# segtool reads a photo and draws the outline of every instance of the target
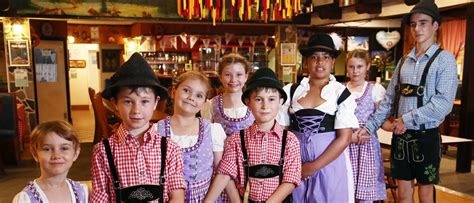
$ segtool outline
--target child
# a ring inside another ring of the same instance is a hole
[[[196,114],[200,111],[206,100],[207,93],[210,87],[208,79],[200,72],[189,71],[177,77],[175,87],[172,93],[174,108],[174,115],[163,120],[159,121],[157,125],[159,134],[169,137],[182,148],[184,163],[184,175],[186,179],[186,189],[185,202],[202,202],[208,190],[212,178],[213,170],[218,164],[222,156],[226,135],[221,125],[217,123],[211,123],[205,119],[197,118]]]
[[[159,100],[167,98],[167,91],[160,84],[152,69],[140,54],[134,53],[128,61],[121,66],[111,79],[111,86],[102,92],[102,97],[111,100],[118,110],[122,122],[114,134],[106,140],[97,144],[94,148],[91,168],[93,190],[90,200],[92,202],[150,201],[169,202],[184,202],[184,195],[185,183],[183,173],[183,163],[181,149],[167,138],[160,136],[154,127],[149,122]]]
[[[205,202],[214,202],[217,198],[219,194],[224,188],[230,179],[234,180],[237,187],[238,191],[244,202],[249,202],[256,201],[261,202],[265,201],[272,202],[289,202],[289,196],[294,188],[299,185],[301,177],[301,164],[299,146],[298,141],[292,133],[285,130],[276,122],[275,118],[279,109],[287,97],[273,71],[267,68],[260,68],[252,77],[247,84],[247,87],[243,93],[241,98],[248,106],[255,118],[255,122],[249,127],[232,134],[226,141],[224,154],[210,189],[206,197]]]
[[[67,178],[68,172],[74,161],[78,158],[80,151],[80,143],[77,134],[72,128],[70,124],[64,121],[50,121],[39,124],[31,133],[30,150],[35,160],[39,165],[41,170],[41,174],[39,178],[32,181],[19,193],[14,197],[13,202],[16,203],[41,202],[62,202],[83,203],[87,202],[88,196],[88,189],[87,185],[78,183]]]
[[[284,104],[279,115],[279,123],[289,127],[299,140],[301,146],[302,172],[303,182],[293,192],[293,201],[298,202],[354,202],[354,189],[351,165],[347,148],[351,141],[352,129],[360,126],[354,112],[356,104],[349,91],[341,84],[331,74],[336,58],[340,53],[338,49],[342,40],[335,34],[316,34],[311,36],[306,45],[299,50],[304,58],[304,62],[309,73],[309,77],[303,78],[301,82],[285,86],[285,91],[290,95],[289,101]]]
[[[221,58],[218,69],[221,82],[224,88],[224,93],[216,96],[206,104],[201,113],[203,117],[208,119],[215,123],[220,123],[223,127],[227,135],[229,135],[241,129],[243,129],[251,125],[254,120],[253,116],[246,106],[242,102],[240,99],[242,95],[242,89],[247,80],[250,69],[250,64],[245,58],[238,54],[228,54]]]
[[[360,202],[369,202],[386,199],[386,188],[384,180],[384,172],[383,161],[379,141],[375,134],[368,137],[359,137],[354,133],[352,137],[352,142],[349,147],[355,187],[355,199]],[[347,86],[356,99],[357,106],[355,112],[359,121],[359,125],[363,127],[366,121],[375,111],[385,94],[385,90],[383,86],[377,83],[373,84],[366,81],[365,79],[370,66],[370,57],[368,52],[360,49],[356,49],[348,54],[347,67],[347,72],[350,79]]]

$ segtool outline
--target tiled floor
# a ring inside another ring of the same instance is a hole
[[[450,146],[446,155],[443,156],[440,172],[441,176],[441,181],[438,188],[437,198],[438,202],[474,202],[474,173],[455,173],[455,159],[456,147]],[[94,131],[94,119],[92,110],[77,110],[72,112],[73,122],[74,128],[78,131],[81,142],[81,155],[74,164],[69,173],[69,177],[75,180],[82,181],[90,180],[90,175],[89,171],[93,137]],[[0,176],[0,203],[7,202],[11,202],[14,195],[18,192],[26,185],[28,181],[33,179],[39,176],[39,170],[29,154],[29,152],[25,150],[22,157],[23,161],[17,166],[11,166],[7,168],[5,176]],[[392,202],[391,195],[388,195],[389,199],[388,202]],[[388,150],[384,150],[384,154],[388,154]],[[474,172],[474,161],[472,168]]]

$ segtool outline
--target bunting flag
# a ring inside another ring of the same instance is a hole
[[[257,37],[255,36],[250,36],[249,38],[250,42],[252,44],[252,48],[253,46],[254,48],[257,40]]]
[[[231,41],[234,35],[230,33],[225,33],[225,41],[226,45]]]
[[[183,32],[183,34],[182,32],[179,36],[181,40],[184,44],[187,44],[187,34]]]
[[[245,40],[245,37],[238,37],[238,42],[240,46],[242,46]]]
[[[265,47],[267,47],[268,40],[268,36],[267,35],[263,35],[262,37],[261,35],[261,40]]]
[[[208,38],[204,39],[202,39],[204,47],[207,48],[208,48],[210,43],[210,39]]]
[[[166,43],[165,45],[166,41],[162,39],[161,41],[160,39],[159,46],[163,53],[165,51]]]
[[[171,39],[171,43],[174,49],[177,49],[177,36],[173,36]]]
[[[191,36],[190,39],[190,48],[193,48],[195,44],[198,40],[198,37],[196,36]]]
[[[240,21],[246,21],[250,20],[263,21],[266,23],[269,21],[292,19],[291,18],[301,13],[301,0],[230,0],[230,2],[226,2],[226,0],[177,0],[177,11],[178,15],[188,20],[199,19],[199,20],[206,19],[211,19],[214,26],[219,21],[223,22],[227,20],[226,17],[230,15],[230,21],[234,23],[235,13]]]
[[[218,49],[222,48],[221,47],[222,42],[222,38],[220,36],[216,36],[218,37],[214,38],[214,40],[216,44]]]

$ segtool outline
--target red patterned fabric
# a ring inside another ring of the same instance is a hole
[[[115,134],[110,137],[109,140],[121,187],[128,187],[143,184],[150,184],[159,185],[159,177],[161,165],[161,136],[157,134],[156,127],[151,126],[144,135],[144,142],[141,146],[136,138],[135,140],[121,124]],[[115,202],[115,194],[113,189],[112,178],[103,143],[101,142],[94,147],[91,168],[93,190],[90,198],[90,202]],[[183,170],[183,162],[181,149],[168,138],[167,145],[166,164],[165,175],[166,181],[164,187],[164,199],[167,203],[169,193],[177,189],[185,189],[185,180]]]
[[[273,129],[269,132],[260,131],[255,123],[245,130],[245,144],[247,149],[250,165],[265,164],[269,164],[278,165],[280,157],[282,141],[283,129],[280,125],[275,122]],[[243,157],[240,140],[240,134],[237,132],[227,138],[223,157],[218,168],[217,173],[228,175],[234,180],[237,188],[242,197],[245,190],[245,176],[243,164]],[[285,161],[283,169],[283,178],[282,182],[292,183],[297,187],[301,179],[301,160],[299,143],[294,133],[288,132],[287,138],[287,142],[285,150]],[[250,191],[249,198],[255,201],[263,201],[269,198],[279,185],[279,181],[278,176],[267,179],[258,179],[250,178]]]

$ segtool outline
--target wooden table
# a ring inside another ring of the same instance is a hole
[[[473,140],[464,138],[455,137],[451,136],[441,135],[441,141],[443,145],[451,144],[466,145],[472,144]],[[380,128],[377,132],[378,137],[381,144],[383,146],[389,147],[391,145],[392,133],[384,130]],[[457,154],[461,153],[459,145],[458,147]],[[458,167],[456,167],[456,172],[463,172],[459,170],[458,171]],[[458,161],[457,159],[456,162]]]

